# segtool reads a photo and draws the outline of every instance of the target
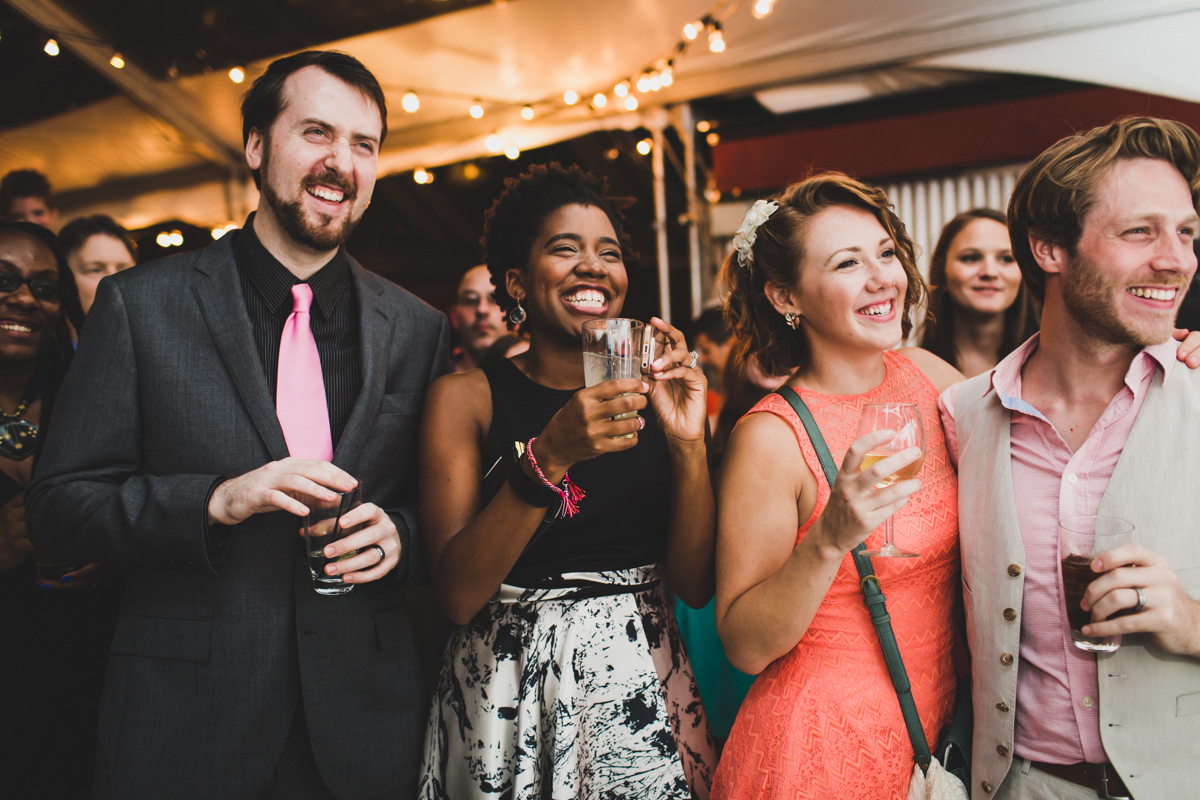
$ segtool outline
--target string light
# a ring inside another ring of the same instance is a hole
[[[462,170],[463,176],[466,180],[471,181],[477,179],[480,174],[480,168],[473,162],[469,162],[463,166]]]
[[[492,133],[486,138],[485,143],[486,148],[489,152],[498,153],[503,149],[503,144],[500,136],[496,133]]]
[[[593,105],[597,108],[602,108],[606,106],[607,102],[607,98],[605,94],[601,93],[596,93],[593,98]]]
[[[637,109],[639,104],[637,98],[631,95],[625,99],[624,104],[625,108],[629,111],[633,111]]]
[[[668,66],[663,69],[660,76],[661,87],[670,87],[673,83],[673,70],[671,64],[668,62]]]
[[[236,84],[242,84],[245,78],[245,73],[243,69],[239,67],[230,68],[228,75],[231,81]]]
[[[484,114],[484,110],[480,102],[477,100],[469,109],[470,116],[476,119],[481,118]]]
[[[125,66],[125,62],[123,58],[120,53],[114,53],[110,60],[110,65],[117,69],[121,69]]]
[[[694,22],[686,24],[683,29],[683,34],[686,39],[690,41],[695,40],[700,33],[704,30],[706,26],[703,20],[698,20]]]
[[[534,112],[533,108],[529,105],[525,105],[521,110],[521,114],[522,118],[528,121],[534,119]]]
[[[703,133],[707,133],[711,128],[711,123],[706,120],[701,120],[696,123],[696,127],[697,131]]]
[[[568,90],[564,95],[564,102],[569,106],[573,106],[578,102],[579,96],[574,90]]]
[[[719,23],[714,23],[711,31],[708,36],[709,48],[712,53],[720,53],[724,51],[726,46],[723,37],[723,33]]]
[[[169,232],[163,231],[158,233],[155,239],[156,244],[162,248],[167,248],[171,246],[171,237]]]
[[[211,230],[211,235],[214,240],[218,240],[231,231],[238,228],[237,224],[230,222],[223,226],[215,227]]]
[[[719,134],[715,132],[709,132],[706,137],[706,141],[709,146],[715,146],[719,143],[720,139]]]
[[[414,113],[420,108],[420,100],[414,91],[407,91],[403,97],[401,103],[403,110],[409,113]]]
[[[636,86],[638,91],[641,93],[645,93],[651,90],[649,74],[643,73],[638,79]]]
[[[762,19],[768,16],[773,12],[774,0],[755,0],[752,9],[752,14],[755,19]]]
[[[652,139],[647,138],[638,142],[636,146],[637,151],[642,155],[648,155],[652,149]]]
[[[57,56],[60,52],[59,45],[55,39],[48,39],[43,49],[49,56]]]
[[[619,97],[624,97],[628,95],[630,86],[630,81],[623,81],[614,86],[614,94]]]
[[[430,183],[433,181],[433,175],[420,166],[414,170],[413,177],[415,182],[422,185]]]
[[[662,87],[662,81],[660,73],[656,72],[650,74],[648,81],[649,87],[652,92],[658,92]]]
[[[520,154],[519,148],[515,145],[509,145],[505,148],[504,152],[507,158],[511,160],[516,160]]]

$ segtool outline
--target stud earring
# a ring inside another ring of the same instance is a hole
[[[799,315],[792,312],[786,312],[784,315],[785,322],[791,329],[796,330],[799,324]]]
[[[521,304],[521,300],[518,300],[516,306],[509,311],[508,318],[513,325],[519,325],[525,322],[527,315]]]

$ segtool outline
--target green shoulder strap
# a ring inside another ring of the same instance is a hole
[[[924,769],[929,765],[931,757],[898,644],[890,622],[884,595],[870,558],[864,554],[865,544],[861,542],[852,552],[859,575],[864,598],[877,632],[899,702],[917,762]],[[814,447],[828,483],[832,487],[839,471],[812,414],[798,394],[790,387],[785,386],[776,391],[795,409]]]

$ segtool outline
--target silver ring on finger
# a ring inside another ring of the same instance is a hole
[[[1146,599],[1144,589],[1143,587],[1133,587],[1136,591],[1138,600],[1137,604],[1133,609],[1131,613],[1137,614],[1143,611],[1146,606]]]
[[[645,418],[640,415],[637,417],[639,425],[639,432],[645,428]]]
[[[374,544],[369,547],[378,551],[379,555],[379,559],[376,563],[376,565],[382,562],[386,557],[386,553],[382,547],[378,544]]]
[[[695,369],[697,366],[699,361],[700,355],[697,350],[692,350],[689,354],[691,358],[689,363],[687,365],[689,369]]]

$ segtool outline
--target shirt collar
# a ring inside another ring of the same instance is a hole
[[[237,232],[234,244],[235,259],[239,269],[247,274],[252,284],[273,311],[285,303],[291,308],[291,289],[295,285],[302,282],[268,251],[257,236],[252,223],[255,215],[252,211],[241,231]],[[306,281],[313,291],[314,301],[321,315],[328,319],[340,294],[348,286],[350,277],[349,262],[344,247],[339,247],[333,257]]]
[[[1040,340],[1040,331],[1002,360],[992,371],[987,391],[995,391],[1003,407],[1045,420],[1044,416],[1035,408],[1021,398],[1021,372],[1026,361],[1037,350]],[[1179,343],[1172,338],[1168,338],[1165,342],[1145,347],[1135,356],[1125,376],[1125,382],[1136,398],[1142,392],[1148,372],[1153,371],[1156,366],[1162,369],[1164,383],[1170,375],[1175,364]]]

